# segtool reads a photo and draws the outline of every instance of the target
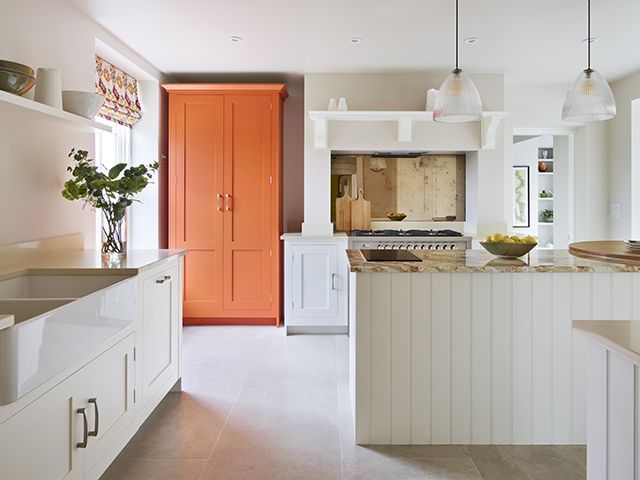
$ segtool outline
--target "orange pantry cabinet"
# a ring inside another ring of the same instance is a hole
[[[169,138],[169,247],[189,249],[184,268],[184,294],[183,315],[185,324],[257,324],[278,325],[280,320],[281,264],[280,258],[281,210],[282,102],[288,96],[284,85],[204,84],[167,84],[163,87],[169,92],[168,124]]]

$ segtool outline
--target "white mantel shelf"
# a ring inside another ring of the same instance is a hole
[[[318,149],[328,149],[328,125],[330,121],[353,122],[397,122],[398,134],[398,142],[412,142],[412,126],[414,122],[433,122],[433,111],[309,111],[309,115],[315,126],[314,146]],[[492,111],[483,112],[483,117],[480,123],[482,136],[481,141],[482,149],[495,149],[495,138],[499,124],[508,114],[508,112]],[[456,124],[446,124],[441,125],[451,127]]]
[[[0,110],[6,111],[15,110],[19,110],[24,113],[32,114],[41,118],[46,118],[64,123],[69,127],[75,130],[84,132],[105,131],[110,133],[112,131],[111,127],[77,115],[40,103],[30,99],[9,93],[4,91],[0,91]]]

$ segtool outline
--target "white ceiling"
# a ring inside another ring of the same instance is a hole
[[[296,73],[330,71],[348,71],[451,70],[454,60],[454,0],[135,0],[69,0],[161,70],[168,73],[233,72],[275,72]],[[480,42],[472,46],[461,42],[460,60],[462,68],[471,73],[505,73],[509,83],[557,83],[573,81],[586,63],[586,0],[460,0],[460,37],[480,37]],[[592,35],[598,39],[592,48],[592,66],[611,80],[640,69],[640,0],[592,0]],[[358,47],[350,45],[348,40],[352,35],[364,39]],[[237,34],[245,39],[241,44],[232,44],[227,38]]]

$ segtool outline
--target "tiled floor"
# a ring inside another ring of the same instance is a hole
[[[354,445],[348,394],[347,338],[343,336],[301,336],[283,337],[281,330],[263,327],[190,327],[185,329],[183,392],[169,394],[102,478],[106,480],[287,480],[291,479],[354,480],[474,479],[575,480],[585,478],[585,451],[583,447],[512,446],[406,446],[365,448]]]

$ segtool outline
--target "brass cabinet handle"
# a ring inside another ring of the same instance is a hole
[[[232,197],[229,193],[225,194],[225,208],[227,211],[231,211],[232,210],[230,201]]]
[[[77,449],[78,448],[86,448],[88,443],[88,422],[86,414],[86,409],[84,408],[78,408],[76,411],[77,414],[81,414],[83,417],[83,441],[76,444]]]
[[[222,201],[222,196],[221,194],[217,194],[216,196],[216,200],[217,210],[221,212],[222,210],[221,199]]]
[[[88,436],[92,436],[97,437],[99,430],[99,410],[97,400],[97,398],[92,398],[88,400],[89,405],[90,404],[94,404],[95,415],[94,428],[93,430],[88,432]]]

